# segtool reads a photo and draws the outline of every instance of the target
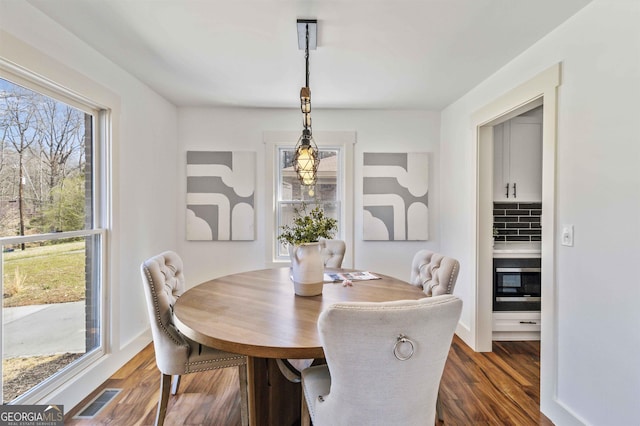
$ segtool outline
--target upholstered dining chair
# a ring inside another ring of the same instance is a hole
[[[428,296],[435,296],[445,294],[452,294],[455,286],[460,267],[459,262],[455,259],[424,249],[417,252],[414,256],[412,261],[410,283],[423,289],[424,293]],[[443,412],[441,398],[438,396],[436,404],[438,419],[443,421]]]
[[[346,250],[346,246],[345,241],[341,240],[331,239],[320,239],[321,247],[321,253],[325,267],[330,268],[341,268],[344,257]]]
[[[310,367],[302,371],[302,425],[309,425],[310,418],[315,426],[366,425],[423,425],[435,422],[437,393],[454,332],[462,310],[462,301],[453,295],[444,295],[414,300],[383,302],[346,302],[330,305],[319,315],[318,328],[327,364]]]
[[[178,391],[180,375],[230,367],[238,367],[241,403],[241,417],[243,426],[248,424],[248,409],[246,357],[241,355],[226,352],[201,345],[181,334],[174,325],[173,316],[173,306],[178,298],[185,290],[185,279],[183,271],[183,261],[176,252],[166,251],[142,262],[141,269],[150,320],[157,367],[161,372],[160,395],[155,424],[159,426],[163,425],[166,413],[170,390],[175,395]]]
[[[421,287],[427,296],[433,296],[445,294],[452,294],[455,286],[460,267],[459,262],[455,259],[427,250],[420,250],[414,255],[411,268],[410,284]]]

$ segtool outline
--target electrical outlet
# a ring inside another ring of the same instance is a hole
[[[561,238],[561,244],[564,246],[573,246],[574,242],[574,229],[573,225],[563,225],[562,229]]]

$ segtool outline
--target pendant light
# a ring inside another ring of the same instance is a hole
[[[311,117],[311,93],[309,85],[309,54],[310,38],[312,48],[315,48],[317,36],[317,20],[298,20],[297,23],[299,48],[305,47],[305,59],[306,71],[305,86],[300,89],[300,101],[301,111],[303,115],[303,128],[302,133],[295,147],[295,152],[293,162],[293,166],[298,178],[302,185],[313,187],[317,181],[317,172],[320,160],[318,153],[318,148],[312,136]],[[313,194],[313,190],[311,187],[308,193]]]

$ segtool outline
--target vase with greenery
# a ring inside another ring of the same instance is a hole
[[[335,235],[337,228],[337,220],[333,218],[326,216],[322,207],[318,205],[309,211],[307,203],[302,203],[300,207],[295,207],[293,223],[289,225],[280,226],[281,231],[278,237],[280,242],[290,247],[294,247],[306,243],[318,242],[321,238],[330,239]]]
[[[291,260],[291,268],[295,294],[302,296],[315,296],[322,293],[323,285],[323,273],[324,265],[321,254],[321,245],[318,241],[322,238],[329,239],[333,237],[337,228],[337,220],[326,216],[321,206],[317,205],[309,211],[306,203],[302,203],[300,207],[295,207],[293,224],[281,226],[278,240],[288,247]]]

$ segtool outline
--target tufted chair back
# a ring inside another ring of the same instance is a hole
[[[462,309],[462,301],[452,294],[415,300],[384,302],[343,302],[330,305],[319,315],[318,328],[327,364],[304,369],[302,373],[303,398],[314,426],[383,425],[422,425],[433,424],[435,419],[437,393],[455,329]]]
[[[420,250],[415,255],[412,262],[410,284],[421,287],[427,296],[434,296],[446,294],[452,294],[454,289],[459,270],[459,262],[455,259],[427,250]]]
[[[147,260],[142,264],[141,269],[149,313],[157,364],[160,371],[164,374],[173,375],[185,373],[185,366],[190,350],[189,344],[174,326],[172,309],[177,299],[185,290],[185,279],[183,273],[183,261],[176,252],[166,251]]]
[[[324,266],[328,268],[341,268],[346,249],[346,245],[343,240],[325,239],[320,239],[321,247],[321,255],[323,259]]]

